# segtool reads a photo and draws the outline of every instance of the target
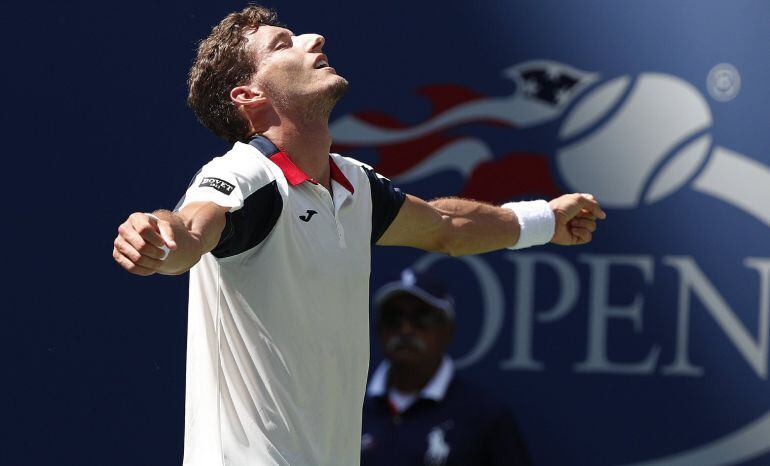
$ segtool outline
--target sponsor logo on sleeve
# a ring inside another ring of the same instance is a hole
[[[230,195],[235,187],[231,184],[221,179],[212,177],[204,177],[199,187],[210,187],[215,189],[226,195]]]

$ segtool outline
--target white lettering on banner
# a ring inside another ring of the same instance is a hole
[[[533,316],[535,316],[534,302],[535,290],[535,266],[540,265],[550,266],[556,273],[558,278],[558,288],[561,292],[555,305],[550,309],[542,311],[537,314],[538,322],[546,323],[559,320],[568,314],[576,303],[579,295],[579,279],[577,273],[567,260],[559,256],[545,253],[509,253],[504,256],[517,266],[515,294],[515,322],[513,342],[513,354],[511,358],[500,363],[500,369],[511,369],[544,370],[544,364],[534,360],[532,355],[533,347]]]
[[[770,258],[746,258],[743,265],[758,272],[759,284],[757,336],[753,337],[715,286],[690,256],[663,256],[660,263],[676,270],[678,278],[677,314],[674,359],[669,365],[659,366],[658,360],[662,350],[659,344],[653,344],[646,357],[641,361],[620,363],[611,361],[608,356],[609,324],[612,320],[623,319],[632,321],[636,332],[643,331],[644,293],[641,289],[631,303],[623,306],[613,305],[609,302],[610,282],[613,270],[630,267],[639,271],[646,285],[653,285],[655,257],[650,255],[582,254],[577,261],[588,265],[588,324],[586,338],[586,359],[572,366],[576,372],[652,376],[658,366],[663,376],[703,377],[704,369],[691,363],[689,356],[691,303],[690,296],[695,295],[758,377],[767,380],[770,339]],[[500,361],[499,367],[504,370],[520,370],[545,371],[545,363],[535,359],[533,352],[535,323],[553,324],[571,313],[579,300],[580,278],[574,264],[559,255],[547,253],[520,253],[507,253],[504,257],[515,265],[517,271],[514,291],[512,349],[511,357]],[[495,271],[479,256],[455,258],[426,253],[412,265],[418,272],[428,269],[441,260],[457,260],[465,264],[477,278],[483,301],[481,330],[473,345],[465,354],[456,358],[456,365],[461,368],[474,365],[485,357],[500,337],[506,309],[502,285]],[[552,287],[558,294],[555,304],[549,308],[536,311],[534,299],[538,273],[546,266],[558,277]]]
[[[678,322],[676,343],[676,356],[673,364],[662,368],[663,373],[669,375],[702,375],[703,369],[690,364],[688,353],[690,303],[690,293],[698,296],[708,312],[714,319],[759,377],[766,379],[768,370],[768,328],[770,308],[770,259],[746,258],[743,263],[749,268],[757,270],[760,280],[758,335],[755,341],[718,291],[703,273],[692,258],[687,256],[668,256],[663,258],[663,263],[676,269],[679,273]]]
[[[482,259],[477,256],[464,256],[456,259],[467,264],[477,278],[483,296],[483,312],[481,333],[475,345],[465,356],[456,358],[454,362],[456,367],[461,368],[471,366],[483,358],[494,343],[501,329],[505,313],[504,308],[504,296],[502,288],[493,269]],[[425,254],[412,267],[419,272],[424,271],[439,260],[452,258],[436,254]]]
[[[609,304],[610,270],[613,266],[633,267],[641,271],[646,284],[652,284],[654,267],[653,258],[649,256],[615,255],[584,255],[579,256],[580,261],[588,264],[590,269],[589,314],[589,321],[587,341],[587,360],[574,366],[577,372],[625,374],[650,374],[654,372],[661,348],[657,344],[653,347],[645,360],[634,364],[628,363],[624,364],[610,362],[607,353],[607,325],[610,318],[631,320],[637,333],[642,331],[643,294],[637,294],[629,306],[614,306]]]

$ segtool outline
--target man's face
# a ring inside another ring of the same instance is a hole
[[[248,35],[248,46],[258,62],[258,70],[253,81],[277,109],[292,106],[315,107],[319,105],[329,104],[329,110],[344,93],[348,85],[347,81],[336,73],[335,69],[329,66],[328,58],[322,53],[325,38],[316,34],[305,34],[297,36],[287,29],[263,24],[254,32]]]
[[[452,326],[442,312],[430,306],[420,299],[410,294],[403,293],[390,298],[381,306],[378,324],[378,335],[381,346],[384,350],[386,358],[394,364],[404,364],[415,365],[432,364],[441,359],[452,335]]]

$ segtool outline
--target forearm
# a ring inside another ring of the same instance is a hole
[[[439,198],[428,203],[441,214],[442,219],[440,231],[437,236],[441,251],[454,256],[482,253],[514,246],[519,239],[520,227],[517,217],[510,209],[502,208],[476,201],[458,198]]]
[[[175,250],[170,250],[160,266],[157,270],[158,273],[166,275],[178,275],[186,272],[198,262],[203,253],[203,244],[200,235],[196,234],[193,228],[194,218],[182,214],[178,212],[171,212],[167,210],[158,210],[153,213],[157,218],[168,222],[173,232],[173,237],[177,247]]]
[[[202,255],[212,250],[217,244],[225,223],[222,207],[206,204],[196,204],[189,206],[180,212],[172,212],[165,210],[160,210],[152,213],[161,219],[168,221],[172,229],[177,248],[170,252],[157,272],[168,275],[177,275],[188,271],[199,261]]]

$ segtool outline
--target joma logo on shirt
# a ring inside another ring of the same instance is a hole
[[[309,222],[313,215],[318,213],[314,210],[307,210],[307,211],[306,215],[300,215],[299,217],[302,221],[307,222]]]
[[[231,194],[235,186],[223,180],[218,178],[208,177],[204,177],[199,187],[211,187],[227,195]]]

